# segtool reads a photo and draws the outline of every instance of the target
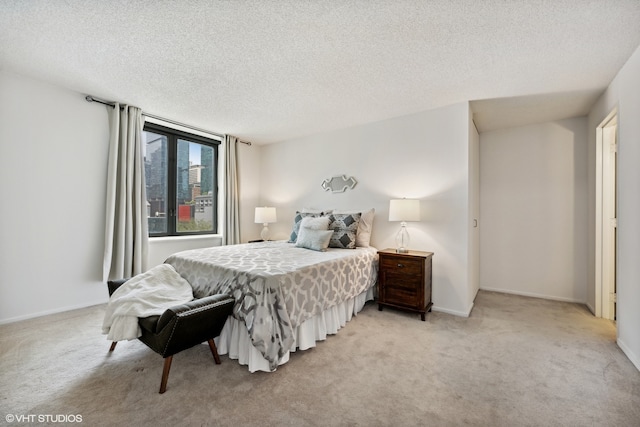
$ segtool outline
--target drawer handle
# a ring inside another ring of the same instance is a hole
[[[398,268],[402,268],[405,266],[403,264],[399,263],[397,265]]]

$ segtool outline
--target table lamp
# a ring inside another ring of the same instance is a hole
[[[263,229],[261,232],[261,236],[262,240],[267,241],[269,237],[269,233],[268,224],[277,222],[276,211],[276,207],[255,207],[255,223],[263,223]]]
[[[406,221],[420,221],[420,207],[419,200],[411,199],[395,199],[390,200],[389,217],[389,221],[401,221],[401,227],[396,236],[396,253],[408,253],[407,247],[410,240],[409,235],[406,229]]]

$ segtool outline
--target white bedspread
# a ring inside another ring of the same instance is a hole
[[[193,290],[190,284],[178,274],[172,266],[163,264],[149,270],[128,280],[113,293],[107,306],[103,323],[103,334],[107,334],[107,339],[115,341],[136,339],[142,334],[138,323],[138,318],[161,314],[170,307],[188,302],[193,299]]]
[[[292,243],[280,242],[264,242],[191,250],[172,255],[167,260],[193,287],[195,297],[199,297],[220,293],[231,294],[235,299],[233,317],[244,324],[252,344],[267,361],[271,372],[275,370],[296,343],[295,331],[304,322],[363,293],[375,284],[377,276],[377,252],[375,248],[331,249],[323,253],[295,247]]]

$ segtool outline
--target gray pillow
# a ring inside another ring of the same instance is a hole
[[[329,243],[329,247],[336,248],[355,249],[357,233],[361,217],[361,213],[353,213],[349,214],[333,214],[329,215],[329,229],[334,231]]]
[[[370,247],[370,242],[372,230],[372,226],[375,214],[375,208],[371,208],[363,211],[353,210],[335,210],[332,212],[324,212],[327,214],[331,213],[338,214],[361,213],[361,217],[358,228],[356,238],[356,247]]]
[[[318,230],[302,227],[299,230],[295,246],[298,247],[319,251],[325,251],[329,245],[329,242],[333,234],[333,230]]]
[[[303,218],[308,217],[318,217],[322,216],[322,213],[309,213],[301,212],[297,211],[294,220],[294,224],[290,236],[289,243],[295,243],[297,239],[299,230],[300,228],[300,224]]]

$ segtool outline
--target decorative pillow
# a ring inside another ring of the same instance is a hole
[[[329,226],[329,222],[330,220],[328,216],[312,217],[308,216],[303,218],[300,223],[300,229],[305,228],[316,230],[328,230]]]
[[[289,243],[296,243],[297,237],[300,227],[300,223],[304,217],[320,217],[322,213],[306,213],[297,211],[294,219],[294,223],[290,237]]]
[[[353,211],[335,210],[333,214],[350,214],[357,213],[361,212],[361,218],[358,227],[356,238],[356,247],[370,247],[370,242],[373,222],[375,214],[375,207],[365,211]]]
[[[330,240],[333,234],[333,230],[320,230],[302,227],[300,227],[295,246],[298,247],[319,251],[325,251],[329,245]]]
[[[334,248],[354,249],[356,246],[356,237],[361,215],[360,213],[354,213],[350,214],[333,214],[329,215],[329,229],[334,231],[328,246]]]

